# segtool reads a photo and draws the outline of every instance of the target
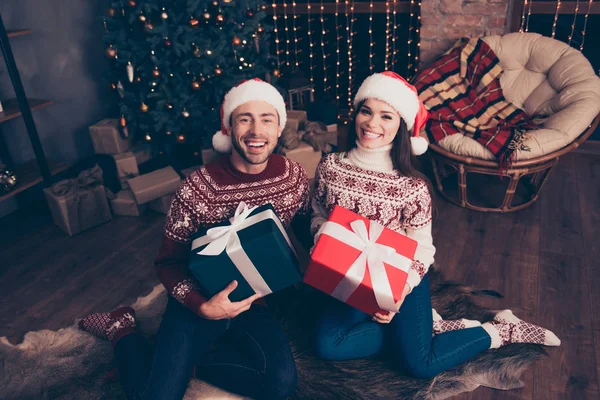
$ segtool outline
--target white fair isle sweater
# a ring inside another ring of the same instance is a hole
[[[315,193],[312,201],[313,213],[311,227],[314,236],[328,217],[335,205],[339,205],[371,220],[377,221],[387,228],[408,236],[419,243],[409,274],[407,282],[411,290],[418,285],[434,260],[435,248],[432,241],[432,202],[426,183],[419,179],[402,176],[394,170],[390,154],[392,144],[376,149],[366,149],[357,143],[357,147],[346,153],[336,153],[328,155],[322,159],[317,169],[315,180]]]

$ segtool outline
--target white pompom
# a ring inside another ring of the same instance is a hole
[[[213,148],[218,152],[224,154],[230,153],[232,149],[232,144],[230,136],[225,134],[221,131],[217,131],[213,136],[212,140]]]
[[[411,137],[411,141],[412,153],[417,156],[424,154],[427,151],[428,147],[428,143],[426,139],[420,136],[416,137],[412,136],[414,137]]]

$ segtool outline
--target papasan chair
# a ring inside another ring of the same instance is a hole
[[[454,204],[473,210],[491,212],[511,212],[525,208],[534,203],[552,168],[562,155],[576,148],[594,132],[600,120],[600,80],[587,59],[579,51],[560,41],[534,33],[511,33],[481,38],[497,55],[502,72],[500,76],[500,84],[506,100],[534,119],[540,116],[540,124],[527,131],[512,154],[514,162],[504,168],[492,151],[474,138],[461,134],[451,134],[430,144],[430,156],[437,188],[442,196]],[[482,192],[489,199],[481,204],[473,204],[469,199]],[[481,186],[467,188],[467,174],[470,181],[487,181]],[[488,185],[503,183],[495,195]],[[506,177],[502,181],[498,176]]]

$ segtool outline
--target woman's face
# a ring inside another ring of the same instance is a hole
[[[379,148],[389,144],[393,141],[398,131],[400,124],[400,116],[397,111],[385,102],[377,99],[369,98],[363,104],[358,112],[355,122],[356,132],[357,138],[362,147],[373,149]]]

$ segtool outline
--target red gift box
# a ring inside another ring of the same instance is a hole
[[[388,229],[377,223],[354,213],[340,206],[335,206],[323,228],[318,241],[312,253],[310,262],[304,278],[304,282],[370,315],[376,312],[396,311],[395,305],[401,298],[408,274],[418,243],[404,235]]]

